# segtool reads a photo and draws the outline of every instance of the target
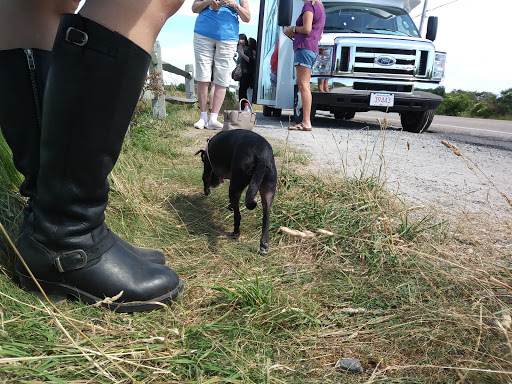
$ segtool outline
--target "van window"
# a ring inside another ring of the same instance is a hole
[[[333,3],[325,2],[326,21],[324,30],[327,32],[333,32],[348,33],[352,32],[375,34],[381,34],[402,35],[414,37],[421,37],[409,14],[400,8],[372,4],[358,3]]]

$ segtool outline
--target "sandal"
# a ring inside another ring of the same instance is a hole
[[[302,123],[298,124],[297,125],[288,127],[288,130],[299,131],[312,131],[312,127],[308,127],[306,126]]]

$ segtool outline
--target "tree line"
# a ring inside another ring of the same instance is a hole
[[[490,92],[476,92],[460,90],[453,90],[449,93],[445,93],[443,101],[436,111],[437,115],[457,116],[466,117],[501,119],[512,120],[512,88],[508,88],[497,95]]]

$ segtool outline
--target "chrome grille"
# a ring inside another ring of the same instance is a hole
[[[390,76],[409,77],[413,77],[414,73],[416,56],[416,50],[387,49],[372,47],[356,47],[353,68],[354,73],[359,74],[380,74]],[[396,62],[392,65],[388,66],[384,66],[377,64],[376,59],[380,57],[392,57]]]
[[[333,75],[363,79],[381,80],[400,80],[404,81],[419,80],[428,80],[433,62],[434,54],[434,48],[432,44],[423,42],[400,40],[402,41],[393,40],[366,38],[336,38],[335,50],[336,54]]]

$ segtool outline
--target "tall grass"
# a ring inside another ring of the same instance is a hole
[[[14,166],[11,151],[0,131],[0,215],[3,225],[12,233],[16,233],[18,227],[21,221],[21,214],[20,209],[23,204],[23,200],[16,192],[20,185],[23,179]],[[0,264],[8,266],[12,266],[12,261],[13,253],[4,236],[0,236]]]
[[[13,164],[12,158],[12,154],[1,132],[0,133],[0,165],[1,163],[0,172],[0,186],[5,190],[12,191],[16,189],[22,181],[22,177],[17,171]]]
[[[299,156],[280,142],[273,142],[280,176],[271,215],[271,243],[269,255],[258,254],[261,212],[242,209],[241,237],[235,240],[226,235],[232,230],[233,216],[228,209],[228,184],[221,185],[207,199],[202,193],[201,160],[193,153],[204,147],[208,133],[191,128],[199,113],[192,107],[168,105],[169,116],[163,121],[153,120],[147,106],[143,104],[111,178],[111,193],[106,215],[110,228],[134,244],[162,249],[168,261],[186,283],[185,296],[167,308],[149,313],[118,314],[71,301],[50,304],[18,289],[5,269],[0,277],[0,381],[13,382],[100,383],[404,383],[509,382],[512,378],[512,349],[509,317],[511,310],[512,275],[507,258],[469,231],[458,232],[430,212],[414,212],[388,195],[379,179],[367,174],[351,179],[303,174],[289,158]],[[338,358],[360,358],[365,371],[359,375],[349,375],[334,368]],[[295,238],[280,230],[284,227],[315,233],[320,228],[333,234]],[[11,206],[11,214],[19,215],[20,206]]]

